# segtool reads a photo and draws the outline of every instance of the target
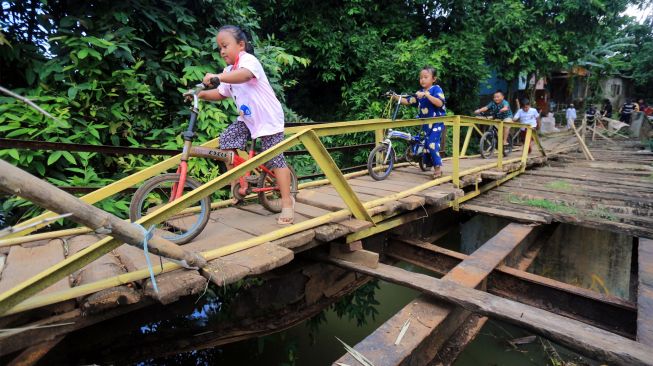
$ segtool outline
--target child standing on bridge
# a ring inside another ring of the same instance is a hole
[[[430,66],[426,66],[420,71],[419,80],[422,89],[416,92],[416,97],[411,97],[407,99],[402,99],[401,103],[405,105],[414,104],[418,104],[418,113],[417,118],[432,118],[446,115],[445,98],[443,91],[440,86],[436,84],[437,79],[436,74],[436,70]],[[433,164],[433,177],[434,179],[442,176],[440,150],[441,135],[444,130],[444,124],[441,122],[425,124],[421,127],[426,135],[426,146]]]
[[[217,44],[220,49],[220,54],[228,66],[219,74],[206,74],[203,81],[207,85],[211,84],[211,79],[218,78],[220,82],[216,89],[201,91],[198,96],[205,100],[216,101],[232,97],[240,114],[236,121],[227,127],[220,136],[220,145],[221,149],[246,150],[248,138],[259,138],[262,143],[262,150],[264,151],[281,142],[284,136],[284,116],[281,105],[273,91],[260,62],[253,54],[253,48],[244,32],[238,26],[227,25],[220,28],[216,37]],[[276,222],[281,225],[293,224],[294,218],[294,201],[291,196],[290,191],[291,174],[283,155],[279,154],[265,164],[275,174],[282,198],[282,211]]]

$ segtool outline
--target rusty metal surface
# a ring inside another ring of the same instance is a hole
[[[567,316],[630,338],[635,338],[637,310],[633,303],[614,296],[605,295],[530,273],[521,271],[505,266],[500,266],[491,273],[487,280],[487,291],[493,294],[498,295],[562,315]],[[419,266],[443,275],[447,273],[467,256],[431,244],[398,239],[392,239],[385,253],[390,256]]]

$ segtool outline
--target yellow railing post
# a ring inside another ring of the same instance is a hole
[[[453,127],[453,139],[452,144],[453,158],[452,156],[453,169],[452,180],[455,187],[458,188],[460,187],[459,164],[460,156],[460,116],[456,116],[454,120]]]
[[[503,164],[503,156],[504,126],[504,122],[500,120],[498,131],[497,152],[498,158],[497,167],[502,170]]]
[[[472,126],[468,126],[467,129],[465,138],[462,149],[461,148],[460,156],[463,157],[465,156],[473,131],[473,127]]]
[[[522,155],[521,160],[521,167],[520,171],[523,172],[526,170],[527,161],[528,157],[531,139],[532,133],[532,128],[527,128],[526,131],[526,135],[523,147]]]
[[[375,132],[375,144],[377,144],[377,145],[383,141],[384,139],[384,130],[382,129],[377,129],[373,132]]]
[[[300,140],[318,164],[324,173],[326,177],[334,187],[350,210],[357,219],[368,221],[373,223],[373,219],[346,180],[315,132],[311,130],[300,137]]]
[[[545,150],[541,144],[537,131],[533,131],[535,132],[532,135],[532,137],[538,148],[538,149],[542,155],[543,156],[547,157]]]

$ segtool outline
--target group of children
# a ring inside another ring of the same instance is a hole
[[[236,121],[229,126],[220,136],[221,149],[245,150],[247,142],[250,138],[258,138],[262,144],[262,150],[266,150],[283,140],[284,116],[281,105],[274,92],[258,59],[253,55],[254,51],[246,35],[239,27],[228,25],[219,29],[216,40],[221,56],[228,66],[219,74],[207,73],[202,81],[208,85],[219,80],[217,88],[203,91],[198,95],[202,100],[216,101],[228,98],[233,99],[240,113]],[[416,92],[415,97],[401,100],[403,104],[416,104],[418,108],[417,118],[432,118],[446,115],[446,100],[443,90],[437,83],[436,69],[426,66],[419,72],[419,82],[421,89]],[[293,224],[294,218],[294,200],[290,193],[290,183],[291,175],[283,154],[279,154],[265,164],[275,173],[281,194],[282,210],[277,222],[281,225]],[[503,92],[497,91],[491,103],[475,112],[489,111],[495,118],[507,121],[519,120],[526,124],[537,126],[537,113],[526,99],[522,107],[513,117],[509,103],[504,100]],[[426,135],[426,147],[433,163],[433,178],[442,176],[442,160],[440,154],[440,140],[445,125],[441,122],[424,124],[422,128]],[[507,130],[504,135],[507,140]]]
[[[228,66],[220,74],[207,73],[202,81],[208,85],[219,80],[217,88],[200,92],[198,96],[202,100],[216,101],[228,98],[233,99],[240,113],[239,118],[220,134],[220,145],[221,149],[245,150],[247,142],[250,138],[257,138],[261,141],[263,152],[283,140],[284,116],[280,103],[273,91],[259,60],[253,54],[253,48],[244,32],[239,27],[228,25],[219,29],[216,40],[221,56]],[[436,83],[437,79],[435,68],[424,66],[419,75],[420,90],[416,93],[416,97],[402,102],[406,104],[418,104],[418,118],[432,118],[446,115],[445,96],[441,88]],[[280,225],[292,224],[294,220],[294,200],[290,194],[290,172],[283,154],[279,154],[265,164],[276,175],[282,199],[282,211],[277,221]],[[426,134],[427,148],[433,163],[433,178],[441,176],[440,138],[444,128],[444,123],[433,123],[422,126]]]
[[[509,102],[505,100],[505,96],[502,91],[498,90],[493,95],[493,100],[485,106],[474,111],[475,114],[488,113],[492,118],[506,122],[515,122],[519,121],[523,124],[537,128],[539,121],[539,112],[534,108],[532,108],[529,99],[523,99],[520,104],[520,100],[516,100],[518,111],[513,115]],[[510,127],[504,127],[503,142],[504,145],[508,144],[509,131]]]

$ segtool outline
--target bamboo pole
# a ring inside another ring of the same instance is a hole
[[[142,229],[89,204],[57,188],[44,180],[39,179],[20,169],[0,159],[0,170],[3,174],[0,178],[0,189],[8,193],[17,195],[51,211],[61,213],[72,213],[71,220],[84,225],[94,231],[108,234],[130,245],[142,247],[144,240],[144,233]],[[154,236],[147,242],[152,253],[184,262],[191,266],[202,266],[206,264],[203,258],[194,253],[185,250],[173,243],[158,236]]]
[[[583,152],[587,159],[588,160],[594,161],[595,160],[585,143],[579,133],[574,124],[572,123],[571,127],[581,146]]]

